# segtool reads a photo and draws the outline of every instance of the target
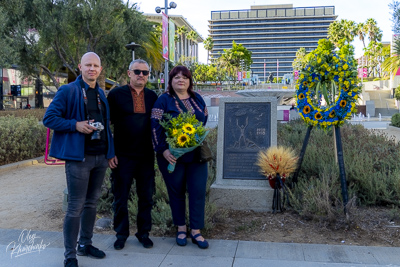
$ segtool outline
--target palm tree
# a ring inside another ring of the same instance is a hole
[[[306,65],[306,61],[305,58],[307,54],[306,49],[303,47],[300,47],[296,53],[296,57],[292,64],[293,70],[299,70],[303,69]]]
[[[204,40],[204,48],[208,51],[207,56],[207,64],[209,61],[210,51],[212,51],[214,45],[213,40],[210,36],[208,37]]]
[[[355,34],[356,36],[356,24],[354,21],[343,19],[339,20],[341,21],[335,21],[331,23],[328,29],[328,37],[335,45],[337,47],[341,46],[341,43],[344,42],[351,43],[354,39]]]
[[[357,35],[358,35],[360,41],[364,42],[363,43],[364,49],[365,47],[365,40],[366,32],[366,28],[364,23],[359,23],[358,25],[357,23],[356,34]]]
[[[376,20],[372,18],[369,18],[365,24],[367,34],[368,33],[369,41],[381,41],[382,37],[382,32],[378,26]]]
[[[198,36],[198,34],[193,30],[191,30],[187,35],[187,39],[191,41],[190,44],[189,48],[190,48],[189,56],[193,58],[195,57],[192,54],[194,49],[192,49],[196,40],[197,40]]]
[[[162,51],[162,45],[156,31],[151,31],[150,34],[149,39],[141,44],[146,54],[146,58],[148,62],[153,68],[153,69],[158,71],[162,71],[162,63],[164,62],[161,51]]]
[[[383,70],[386,74],[385,76],[391,75],[395,75],[398,70],[400,67],[400,38],[396,38],[394,41],[393,48],[393,55],[387,58],[383,63]]]
[[[186,27],[184,25],[182,26],[177,28],[176,32],[179,36],[180,34],[181,46],[181,52],[180,56],[184,56],[185,55],[184,50],[184,36],[186,35],[187,31]]]

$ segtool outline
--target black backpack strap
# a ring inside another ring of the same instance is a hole
[[[185,112],[189,111],[188,110],[184,105],[180,99],[176,94],[171,95],[173,96],[178,103],[181,109]]]

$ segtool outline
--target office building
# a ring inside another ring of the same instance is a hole
[[[263,82],[271,72],[275,78],[277,75],[281,77],[285,74],[293,74],[292,63],[299,48],[304,47],[308,53],[317,47],[319,39],[327,38],[329,24],[330,25],[337,17],[334,6],[300,7],[295,7],[291,4],[285,5],[274,5],[252,6],[247,10],[237,10],[211,11],[211,20],[209,20],[209,29],[210,35],[213,39],[214,45],[211,55],[215,58],[219,57],[219,53],[223,53],[223,49],[228,49],[232,47],[232,41],[239,43],[252,52],[252,57],[253,63],[251,66],[252,75],[256,74]]]

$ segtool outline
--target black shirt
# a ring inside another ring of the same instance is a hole
[[[151,124],[150,119],[152,108],[158,97],[154,91],[144,88],[144,99],[135,96],[136,100],[135,104],[134,102],[132,93],[137,95],[136,91],[131,92],[130,86],[126,85],[111,90],[108,96],[108,100],[110,108],[111,123],[114,124],[114,138],[115,152],[117,156],[121,155],[122,156],[140,159],[146,158],[151,159],[154,155],[151,133]]]
[[[104,128],[100,133],[100,139],[92,139],[92,137],[96,135],[94,131],[92,134],[85,134],[85,154],[94,155],[105,154],[107,151],[107,141],[105,125],[106,117],[107,119],[106,112],[106,108],[105,104],[101,101],[101,113],[98,105],[97,93],[96,89],[92,88],[88,88],[86,92],[88,101],[87,106],[85,105],[86,116],[89,115],[89,119],[95,122],[101,122]]]

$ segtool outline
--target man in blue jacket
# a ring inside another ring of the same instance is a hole
[[[50,152],[50,156],[60,159],[65,160],[65,168],[68,193],[68,207],[64,221],[63,229],[65,252],[64,266],[71,267],[79,266],[75,254],[97,258],[105,258],[105,253],[92,245],[93,229],[96,217],[96,207],[107,167],[116,167],[111,159],[115,156],[112,136],[109,124],[110,120],[109,106],[104,92],[98,85],[96,81],[102,69],[100,57],[91,51],[82,56],[79,66],[81,74],[75,81],[67,85],[61,86],[47,110],[43,120],[45,126],[54,130]],[[77,250],[76,245],[78,240],[78,231],[80,236]]]

